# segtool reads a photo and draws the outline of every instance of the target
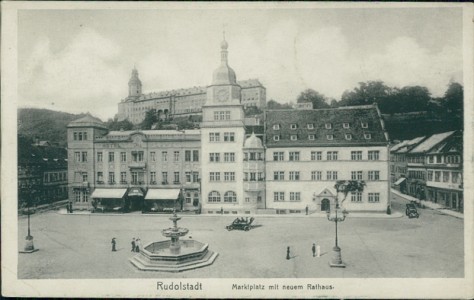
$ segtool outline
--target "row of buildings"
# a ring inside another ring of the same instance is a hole
[[[424,137],[419,137],[398,143],[391,147],[390,151],[391,163],[391,180],[393,184],[403,192],[422,200],[432,201],[448,208],[458,211],[463,212],[464,203],[463,200],[463,138],[462,131],[451,131]]]
[[[334,187],[337,180],[362,180],[366,182],[365,191],[349,194],[343,206],[350,211],[385,212],[390,205],[389,145],[382,118],[376,105],[313,110],[311,104],[301,105],[295,110],[266,110],[262,125],[249,126],[244,116],[245,91],[228,62],[228,43],[224,40],[221,45],[221,64],[213,73],[212,83],[204,90],[205,101],[201,104],[202,121],[200,129],[180,131],[155,130],[109,131],[100,120],[89,115],[68,124],[68,172],[70,197],[76,209],[161,211],[175,207],[184,210],[198,210],[205,214],[222,213],[226,214],[249,213],[301,213],[307,208],[312,211],[325,211],[333,209],[338,195]],[[134,69],[130,86],[130,96],[142,99],[138,73]],[[130,119],[129,109],[119,105],[122,116]],[[135,105],[140,101],[126,100],[121,105]]]

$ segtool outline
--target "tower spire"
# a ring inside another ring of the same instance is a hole
[[[221,43],[221,64],[226,65],[228,64],[228,53],[227,48],[228,50],[228,44],[226,40],[225,39],[225,31],[223,31],[223,40]]]

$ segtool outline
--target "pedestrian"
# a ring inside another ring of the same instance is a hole
[[[305,209],[306,211],[306,215],[308,215],[308,210],[309,212],[308,204]]]
[[[288,261],[290,258],[290,248],[288,245],[287,249],[287,253],[286,258]]]
[[[112,238],[111,245],[112,243],[112,250],[113,252],[117,251],[116,248],[116,238]]]
[[[316,250],[316,246],[314,242],[312,246],[312,252],[314,258],[315,256]]]
[[[138,237],[136,240],[135,252],[139,252],[140,248],[141,244],[140,246],[140,240]]]
[[[134,252],[135,251],[136,241],[135,243],[135,238],[133,238],[131,243],[132,245],[131,252]]]
[[[223,215],[223,207],[221,207],[221,215]]]

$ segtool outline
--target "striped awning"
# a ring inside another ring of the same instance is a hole
[[[146,195],[145,200],[177,200],[180,192],[180,189],[149,189]]]
[[[118,199],[123,198],[124,194],[126,193],[126,189],[95,189],[91,196],[93,198],[113,198]]]

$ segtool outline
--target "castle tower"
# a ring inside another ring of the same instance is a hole
[[[248,212],[243,204],[243,147],[245,135],[243,106],[241,104],[241,88],[237,83],[235,73],[228,64],[228,44],[224,37],[221,43],[221,62],[219,67],[214,71],[212,84],[207,87],[207,95],[206,102],[203,108],[203,121],[201,127],[202,159],[202,213],[218,213],[222,211],[229,213],[237,212],[241,213]]]
[[[139,97],[142,93],[142,84],[139,78],[137,69],[134,67],[132,71],[131,77],[128,83],[129,87],[129,97]]]

